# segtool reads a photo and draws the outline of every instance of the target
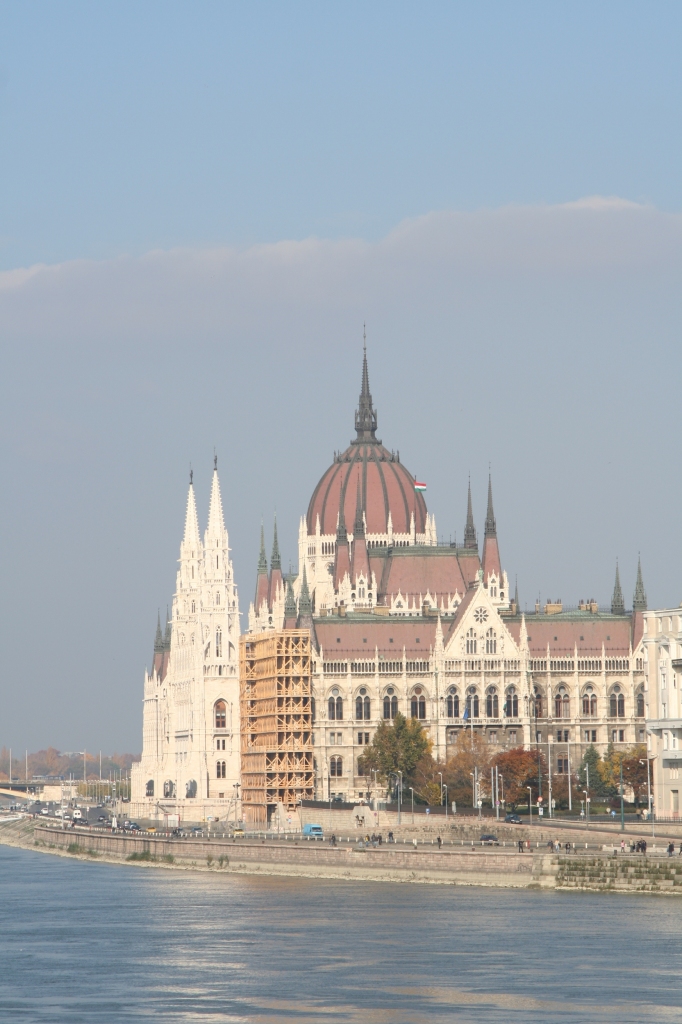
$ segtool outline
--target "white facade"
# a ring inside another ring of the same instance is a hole
[[[197,821],[212,816],[222,820],[239,818],[238,800],[239,766],[239,693],[238,670],[239,607],[223,514],[217,467],[213,474],[208,522],[202,543],[199,530],[193,484],[189,488],[185,526],[172,606],[170,648],[167,664],[154,667],[151,674],[145,673],[143,707],[143,747],[141,761],[132,768],[131,815],[159,819],[177,814],[181,820]]]
[[[652,760],[655,814],[661,817],[678,817],[680,813],[680,792],[682,788],[680,773],[682,766],[682,699],[679,692],[682,682],[682,606],[672,609],[652,610],[645,613],[643,639],[648,685],[648,716],[649,755]]]

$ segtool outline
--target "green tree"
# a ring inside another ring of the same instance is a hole
[[[583,756],[578,772],[578,779],[580,790],[588,789],[590,797],[605,795],[602,775],[600,769],[601,763],[601,759],[598,752],[592,743],[586,750]],[[589,787],[587,780],[589,774]]]
[[[382,721],[376,731],[371,744],[359,760],[362,772],[366,775],[375,769],[381,779],[387,781],[391,773],[403,772],[403,785],[413,784],[417,765],[425,754],[430,754],[431,742],[422,726],[417,719],[407,719],[399,712],[392,723]]]

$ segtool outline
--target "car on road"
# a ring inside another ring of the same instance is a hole
[[[303,836],[307,837],[323,839],[324,838],[324,834],[322,826],[318,824],[304,824],[302,832]]]
[[[130,822],[123,826],[128,829],[126,830],[138,832],[141,831],[140,825],[134,822]]]
[[[243,828],[238,828],[233,829],[232,836],[234,838],[245,838],[245,832]]]
[[[153,826],[151,826],[146,829],[147,833],[156,833],[157,829]]]
[[[48,815],[49,813],[49,809],[46,807],[45,807],[41,809],[40,813],[43,815]]]
[[[97,817],[98,822],[107,822],[108,820],[107,816],[102,814]]]
[[[481,834],[480,841],[482,845],[499,845],[499,841],[498,837],[492,834]]]
[[[518,814],[514,813],[508,813],[504,818],[505,823],[518,824],[522,824],[522,819]]]

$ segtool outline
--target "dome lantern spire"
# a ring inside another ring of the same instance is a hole
[[[379,443],[376,438],[377,420],[377,414],[373,407],[372,397],[369,386],[366,346],[366,333],[363,326],[363,361],[361,390],[358,407],[355,416],[355,426],[357,437],[353,443]]]

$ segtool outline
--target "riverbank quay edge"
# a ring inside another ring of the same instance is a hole
[[[306,841],[303,837],[275,838],[188,838],[110,833],[48,827],[29,819],[21,819],[0,828],[0,842],[46,853],[117,863],[173,869],[274,876],[299,876],[355,880],[422,883],[532,889],[557,889],[682,894],[682,858],[657,851],[652,855],[620,853],[617,847],[609,850],[579,847],[569,854],[554,854],[539,845],[521,853],[511,848],[485,848],[471,845],[403,844],[362,845],[351,838],[336,844]]]

